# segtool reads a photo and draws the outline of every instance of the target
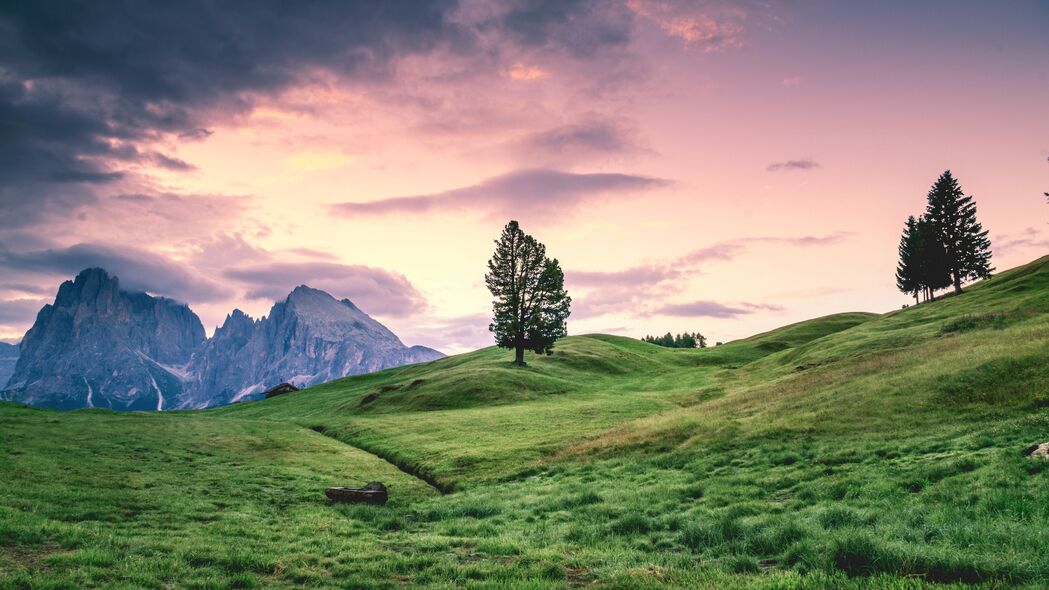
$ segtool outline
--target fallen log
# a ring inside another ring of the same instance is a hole
[[[361,488],[332,487],[325,490],[325,495],[334,502],[364,503],[375,504],[385,504],[388,499],[388,491],[385,485],[379,482],[371,482]]]

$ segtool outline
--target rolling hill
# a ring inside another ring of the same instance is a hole
[[[1047,587],[1049,575],[1049,462],[1024,456],[1030,445],[1049,441],[1049,256],[969,287],[964,294],[884,314],[833,314],[706,350],[666,349],[623,337],[592,335],[565,338],[550,357],[529,356],[529,367],[511,368],[506,351],[491,349],[331,382],[286,396],[199,412],[113,414],[95,409],[64,413],[0,405],[0,587],[227,587],[796,588]],[[321,492],[325,486],[354,484],[377,479],[389,484],[393,500],[385,506],[331,506]]]

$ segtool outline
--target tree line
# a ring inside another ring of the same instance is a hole
[[[707,338],[698,332],[673,335],[669,332],[662,336],[656,336],[646,335],[641,339],[645,342],[671,348],[707,348]]]
[[[989,277],[994,269],[990,264],[991,246],[988,233],[976,219],[976,205],[971,195],[965,195],[958,182],[948,169],[939,177],[928,193],[925,213],[917,217],[908,216],[898,248],[899,260],[896,272],[896,282],[900,291],[914,296],[917,303],[934,299],[936,291],[953,286],[955,293],[962,293],[962,283],[972,280]]]

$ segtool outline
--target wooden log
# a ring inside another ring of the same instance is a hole
[[[334,502],[364,503],[384,505],[388,499],[388,490],[381,482],[371,482],[362,488],[331,487],[325,490],[325,495]]]

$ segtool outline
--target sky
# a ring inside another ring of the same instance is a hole
[[[105,267],[127,287],[189,303],[210,333],[236,307],[258,318],[299,283],[347,297],[406,341],[456,353],[490,345],[491,298],[484,285],[485,266],[504,223],[514,218],[560,262],[573,303],[568,333],[656,334],[699,330],[712,342],[736,339],[793,322],[841,311],[890,311],[909,301],[894,285],[897,242],[907,216],[923,212],[926,191],[947,168],[976,202],[1000,271],[1049,253],[1049,4],[1043,0],[905,2],[609,0],[355,2],[351,1],[7,2],[0,5],[0,340],[17,343],[60,284],[85,267]]]

